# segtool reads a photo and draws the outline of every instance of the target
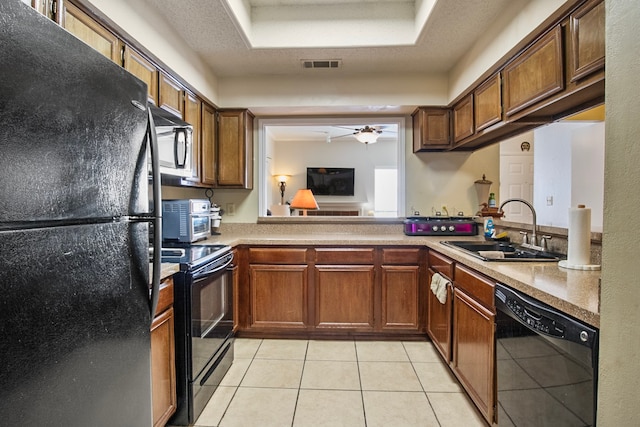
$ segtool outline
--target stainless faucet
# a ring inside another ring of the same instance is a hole
[[[520,202],[524,204],[529,207],[532,213],[533,224],[533,228],[531,236],[531,240],[530,244],[537,247],[537,237],[536,233],[537,227],[536,212],[533,206],[527,201],[523,199],[516,198],[512,198],[505,201],[501,204],[498,210],[499,212],[503,212],[503,208],[507,203],[514,202]],[[526,240],[526,233],[525,238]]]

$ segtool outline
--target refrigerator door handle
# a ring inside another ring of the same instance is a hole
[[[161,271],[161,255],[162,237],[161,232],[162,228],[161,219],[162,214],[161,209],[161,179],[160,174],[158,145],[154,122],[150,109],[147,109],[148,115],[148,124],[147,133],[150,146],[152,173],[153,221],[154,232],[153,241],[153,252],[152,285],[150,300],[150,307],[151,319],[153,320],[158,303]]]

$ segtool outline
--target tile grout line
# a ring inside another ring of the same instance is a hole
[[[358,349],[356,340],[354,340],[353,343],[356,357],[356,361],[358,372],[358,376],[360,388],[361,399],[362,407],[364,422],[364,427],[367,427],[367,421],[365,404],[364,399],[364,392],[362,384],[362,378],[360,370],[360,360],[358,356]]]
[[[264,340],[260,340],[260,342],[257,347],[253,355],[250,360],[251,360],[240,380],[235,388],[235,390],[220,418],[218,422],[218,426],[220,426],[229,408],[239,389],[253,362],[258,351]]]
[[[439,427],[440,426],[443,426],[438,418],[437,414],[429,397],[424,385],[420,379],[420,377],[417,372],[415,367],[414,362],[411,358],[407,349],[404,342],[401,343],[405,351],[410,362],[415,375],[417,377],[426,399]]]
[[[300,395],[302,380],[304,376],[304,372],[307,360],[308,351],[309,347],[309,340],[306,340],[306,345],[305,352],[303,360],[303,364],[297,391],[296,397],[293,414],[291,422],[291,427],[294,427],[295,419]]]

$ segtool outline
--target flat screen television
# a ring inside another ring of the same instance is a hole
[[[355,172],[354,168],[338,168],[316,167],[307,167],[307,188],[312,191],[314,195],[345,196],[354,196],[354,186]]]

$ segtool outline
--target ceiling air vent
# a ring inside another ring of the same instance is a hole
[[[306,69],[336,69],[341,67],[341,60],[337,59],[331,59],[327,60],[301,60],[302,67]]]

